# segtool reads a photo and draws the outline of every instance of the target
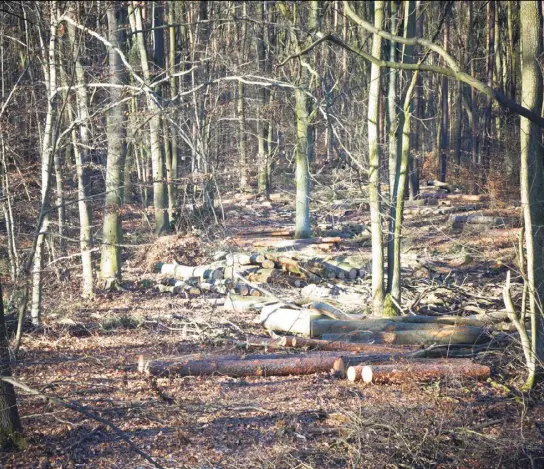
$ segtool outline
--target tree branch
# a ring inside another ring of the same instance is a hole
[[[351,8],[348,2],[344,0],[345,12],[354,22],[369,32],[386,39],[407,45],[418,45],[430,49],[442,57],[449,67],[434,66],[421,63],[413,64],[385,61],[364,52],[356,50],[337,37],[331,34],[318,33],[318,39],[303,50],[289,57],[277,66],[282,66],[288,61],[308,53],[315,47],[326,40],[338,45],[343,48],[382,68],[390,68],[402,70],[433,72],[453,78],[471,87],[494,100],[502,106],[517,114],[526,118],[544,129],[544,118],[513,100],[509,99],[502,93],[486,84],[469,74],[463,72],[455,59],[440,46],[428,40],[421,38],[406,38],[389,33],[375,27],[358,16]]]
[[[155,467],[159,469],[166,469],[150,456],[142,450],[117,426],[108,420],[91,411],[85,407],[72,401],[66,401],[60,398],[53,396],[49,396],[44,394],[38,390],[30,387],[15,378],[8,376],[0,376],[0,380],[9,383],[18,388],[34,396],[36,396],[62,407],[75,411],[84,415],[109,427],[110,428],[138,454]]]

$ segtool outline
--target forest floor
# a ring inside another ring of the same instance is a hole
[[[544,467],[544,390],[541,384],[530,395],[519,392],[525,375],[518,347],[513,343],[505,350],[480,353],[475,360],[492,367],[492,381],[442,380],[429,384],[367,385],[335,379],[326,374],[280,377],[231,378],[223,376],[150,379],[127,369],[141,353],[149,357],[173,357],[202,351],[211,355],[244,354],[231,343],[251,335],[267,336],[255,319],[255,313],[227,313],[203,299],[158,293],[154,287],[159,276],[151,268],[156,261],[174,261],[194,266],[207,261],[216,250],[233,248],[236,232],[273,226],[286,227],[293,219],[293,198],[286,193],[270,203],[244,198],[223,201],[226,219],[223,228],[212,235],[201,225],[190,235],[173,235],[154,241],[136,209],[125,217],[126,243],[143,245],[125,252],[123,291],[98,293],[92,301],[82,300],[79,295],[79,266],[66,263],[61,273],[48,275],[44,308],[44,330],[26,333],[14,372],[17,378],[48,395],[55,395],[82,404],[118,426],[139,447],[166,468],[295,468],[370,467],[505,468]],[[432,268],[407,268],[404,282],[406,303],[421,311],[444,308],[502,309],[501,290],[507,266],[513,262],[517,241],[515,230],[451,230],[447,224],[448,216],[432,211],[408,216],[405,222],[405,244],[407,251],[421,255]],[[28,446],[24,451],[0,453],[1,468],[116,468],[151,467],[106,425],[19,391],[18,402]],[[368,210],[364,207],[337,208],[334,213],[316,209],[312,223],[368,223]],[[369,247],[341,243],[336,249],[369,255]],[[296,295],[296,291],[274,290],[277,295]],[[361,281],[361,291],[368,291],[368,284]]]

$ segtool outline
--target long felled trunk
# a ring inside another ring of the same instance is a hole
[[[107,120],[108,152],[106,175],[106,196],[103,229],[103,244],[101,250],[101,270],[100,275],[106,288],[112,288],[121,278],[120,244],[122,240],[122,236],[120,212],[122,195],[123,174],[125,154],[123,123],[123,107],[119,105],[110,109]],[[107,11],[108,25],[108,37],[113,46],[117,48],[121,47],[122,40],[117,17],[116,4],[112,3]],[[122,65],[119,55],[114,49],[110,47],[109,52],[110,82],[114,85],[122,85]],[[117,87],[112,87],[110,91],[110,103],[117,103],[121,97],[121,90]]]

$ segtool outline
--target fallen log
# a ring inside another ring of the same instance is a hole
[[[452,213],[465,212],[480,210],[484,209],[488,207],[486,204],[480,204],[462,205],[455,206],[443,207],[436,209],[435,213],[438,215],[443,215]]]
[[[328,340],[311,339],[299,337],[292,337],[289,345],[294,348],[308,348],[312,350],[331,351],[361,352],[372,353],[405,353],[407,349],[388,347],[381,345],[345,342],[341,340],[334,341]]]
[[[345,313],[339,309],[328,303],[321,301],[315,301],[311,303],[310,308],[325,316],[327,316],[333,319],[340,320],[346,320],[355,319],[352,315]]]
[[[248,336],[245,341],[238,341],[236,344],[237,346],[246,350],[252,350],[265,348],[267,350],[284,350],[293,346],[292,342],[295,337],[285,336],[277,338],[264,338],[260,337]]]
[[[223,357],[212,357],[205,359],[198,359],[148,360],[143,356],[139,355],[137,368],[139,372],[154,376],[207,376],[216,374],[234,377],[256,377],[302,375],[329,372],[338,377],[345,378],[346,369],[350,366],[360,363],[382,363],[398,357],[398,355],[383,354],[367,355],[351,355],[324,352],[319,354],[305,355],[249,355],[243,358]]]
[[[321,337],[325,340],[344,340],[355,343],[379,343],[397,345],[445,345],[462,344],[471,345],[488,342],[489,337],[483,328],[468,326],[444,326],[437,328],[422,328],[430,325],[423,324],[402,325],[402,329],[386,331],[381,331],[357,330],[345,333],[324,333]],[[313,333],[315,330],[315,320],[314,323]]]
[[[266,259],[264,255],[260,254],[249,254],[238,253],[234,254],[230,254],[226,256],[226,265],[230,267],[240,265],[240,266],[245,265],[258,265],[262,263]]]
[[[268,240],[258,241],[252,244],[256,247],[276,247],[274,248],[292,247],[309,245],[334,244],[341,242],[343,238],[337,237],[315,237],[317,238],[312,238],[292,240]]]
[[[230,294],[226,299],[223,306],[224,310],[231,312],[245,312],[257,309],[270,302],[270,301],[262,297],[243,296],[235,295]]]
[[[495,312],[496,313],[491,312],[489,313],[484,313],[468,316],[457,316],[449,315],[437,316],[415,315],[388,317],[381,318],[383,321],[388,321],[408,323],[427,324],[431,323],[447,325],[460,325],[480,327],[484,327],[503,322],[508,320],[507,313]]]
[[[450,223],[454,226],[458,225],[467,224],[484,225],[492,227],[517,227],[521,225],[520,217],[506,217],[482,215],[460,215],[456,216],[450,216]]]
[[[474,363],[470,360],[466,359],[454,359],[456,360],[443,361],[431,360],[402,363],[377,365],[359,365],[347,368],[347,377],[350,382],[362,381],[366,383],[384,384],[389,383],[403,383],[409,381],[427,381],[440,378],[468,378],[480,380],[486,379],[490,377],[490,369],[486,366]]]
[[[275,262],[271,260],[265,258],[260,264],[262,268],[267,269],[274,269],[275,267]]]
[[[193,285],[183,282],[181,282],[175,285],[163,285],[161,284],[157,285],[157,288],[160,293],[164,293],[179,294],[185,293],[196,296],[202,293],[201,289]]]
[[[231,280],[236,279],[238,275],[246,276],[259,270],[261,268],[258,266],[240,266],[238,267],[232,266],[225,268],[223,274],[225,279],[229,279]]]
[[[419,199],[405,202],[405,207],[408,208],[412,208],[426,206],[437,206],[438,204],[438,198],[436,197],[426,197]]]
[[[264,230],[258,231],[244,232],[237,235],[243,237],[257,237],[261,236],[268,237],[266,236],[277,237],[286,237],[294,235],[294,230],[280,229],[276,230]]]
[[[278,331],[296,334],[303,334],[307,336],[311,336],[311,324],[313,318],[324,318],[327,317],[307,309],[294,309],[283,303],[278,303],[263,307],[261,311],[259,321],[264,328],[273,331]]]
[[[327,334],[343,334],[350,333],[350,341],[356,341],[361,339],[367,342],[371,340],[368,334],[395,332],[393,336],[376,335],[375,338],[387,343],[402,344],[418,344],[437,343],[441,344],[454,343],[478,343],[485,342],[488,338],[483,327],[446,325],[436,323],[405,323],[382,319],[350,320],[342,320],[328,319],[324,314],[320,314],[308,309],[296,309],[285,304],[277,303],[263,307],[260,317],[260,322],[267,330],[300,334],[310,337],[321,337]],[[330,335],[326,338],[330,339]]]
[[[352,267],[349,263],[340,261],[332,260],[322,261],[322,266],[325,270],[329,270],[337,274],[337,278],[339,274],[343,274],[346,279],[353,280],[358,277],[358,269]]]
[[[210,266],[187,266],[175,264],[165,264],[160,262],[155,265],[155,270],[164,275],[170,275],[177,279],[185,280],[190,278],[197,277],[203,280],[220,280],[224,278],[224,269],[220,268],[214,268]]]
[[[487,195],[480,195],[460,194],[450,194],[446,197],[451,200],[456,200],[466,202],[485,202],[490,201],[490,197]]]

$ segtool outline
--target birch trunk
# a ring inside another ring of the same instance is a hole
[[[41,153],[41,198],[40,223],[38,223],[39,232],[37,238],[33,262],[32,277],[31,317],[33,325],[37,326],[41,325],[42,305],[42,275],[45,240],[49,224],[51,175],[56,144],[56,134],[55,129],[57,117],[57,86],[56,63],[56,46],[58,21],[56,15],[56,2],[51,2],[51,18],[49,44],[47,51],[47,56],[44,67],[44,73],[48,98],[47,112],[43,135]]]

